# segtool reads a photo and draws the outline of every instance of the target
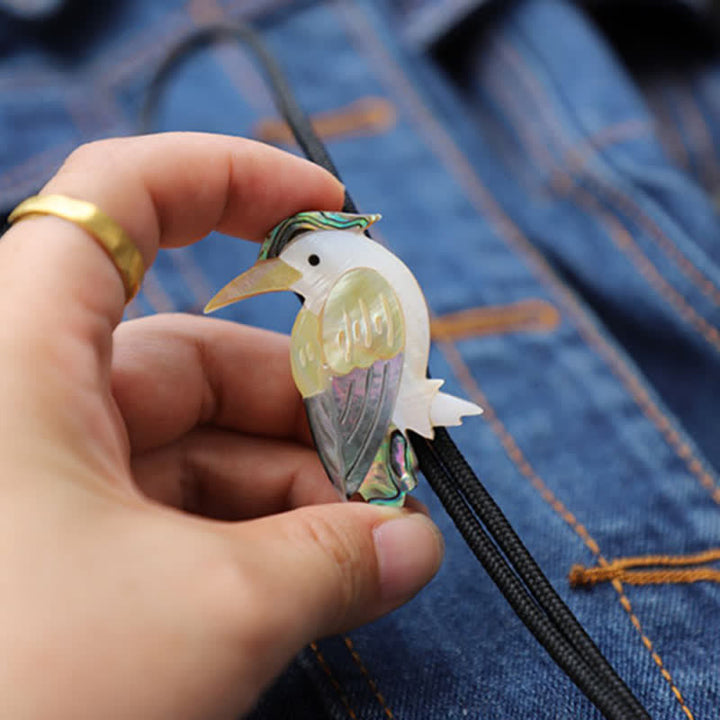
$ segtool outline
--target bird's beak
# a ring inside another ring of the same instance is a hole
[[[290,289],[294,283],[302,277],[301,273],[278,258],[258,260],[253,267],[230,282],[213,297],[204,308],[204,313],[209,313],[240,300],[257,295],[270,292]]]

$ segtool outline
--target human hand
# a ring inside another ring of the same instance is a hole
[[[36,216],[12,226],[0,244],[0,430],[0,598],[0,716],[16,718],[130,718],[183,720],[234,717],[250,709],[263,689],[307,642],[377,618],[407,600],[431,578],[441,562],[442,545],[434,525],[422,514],[338,501],[311,445],[302,403],[291,380],[286,337],[218,320],[178,315],[156,317],[120,324],[125,297],[119,273],[97,242],[76,225],[57,218]],[[43,191],[93,201],[128,231],[149,267],[159,247],[186,245],[214,230],[257,240],[278,221],[302,209],[337,209],[342,203],[342,186],[323,170],[303,160],[250,141],[197,133],[102,141],[78,149]]]

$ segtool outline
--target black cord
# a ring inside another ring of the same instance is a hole
[[[615,688],[609,688],[603,673],[598,673],[589,660],[568,643],[567,637],[529,592],[521,570],[512,568],[476,517],[474,508],[460,487],[448,480],[447,468],[438,449],[433,442],[414,434],[413,445],[420,460],[423,472],[468,545],[498,587],[517,615],[555,661],[603,714],[607,718],[643,718],[649,716],[633,711],[627,701],[627,695],[632,696],[630,692],[618,677],[620,685],[627,693],[621,693]]]
[[[649,720],[650,716],[616,672],[552,586],[505,516],[475,474],[444,428],[436,428],[433,441],[410,432],[410,439],[420,462],[421,470],[470,548],[521,620],[559,666],[608,720]],[[278,108],[306,157],[340,178],[339,173],[320,138],[316,134],[307,115],[300,107],[282,71],[255,31],[241,23],[211,25],[200,29],[179,43],[167,56],[152,79],[141,115],[141,129],[148,132],[155,114],[162,89],[176,67],[196,50],[218,42],[240,41],[255,53],[271,87]],[[358,212],[350,196],[346,191],[344,208],[345,212]]]
[[[606,685],[606,696],[619,698],[626,708],[622,713],[605,717],[649,718],[648,714],[603,655],[550,583],[491,496],[472,470],[445,428],[435,428],[435,440],[429,441],[414,434],[412,442],[421,464],[423,472],[464,538],[513,608],[533,634],[582,691],[592,698],[582,680],[585,675],[583,664]],[[528,602],[539,608],[552,623],[552,632],[527,608]],[[523,582],[519,585],[504,571],[496,577],[498,562],[515,573],[515,579]],[[489,535],[497,545],[489,546],[478,539]],[[458,497],[467,506],[467,512],[457,510]],[[601,703],[593,700],[598,708],[602,710]],[[557,632],[563,638],[558,641]]]

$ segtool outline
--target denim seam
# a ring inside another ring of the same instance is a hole
[[[685,150],[686,160],[684,169],[692,176],[699,185],[711,191],[717,190],[720,168],[718,164],[716,146],[700,105],[690,88],[682,86],[682,78],[674,77],[671,84],[667,84],[667,77],[665,77],[666,84],[656,96],[657,101],[667,106],[666,94],[671,94],[670,102],[677,112],[664,112],[660,115],[668,123],[672,124],[673,131],[680,139]]]
[[[595,158],[602,149],[614,146],[628,141],[651,136],[653,131],[652,125],[642,118],[633,118],[608,125],[577,142],[569,144],[559,164],[568,168],[570,174],[581,173],[586,163]],[[551,187],[553,183],[552,177],[550,183]]]
[[[651,84],[643,87],[644,99],[650,110],[652,115],[656,117],[656,131],[661,144],[669,159],[682,171],[689,174],[693,173],[689,151],[684,138],[677,125],[668,112],[663,94],[663,88],[657,88]]]
[[[384,714],[388,720],[396,720],[392,711],[389,707],[384,697],[379,691],[377,683],[372,677],[349,636],[345,635],[342,639],[353,660],[359,669],[374,696],[382,709]]]
[[[572,201],[592,219],[599,219],[611,240],[624,256],[630,260],[644,279],[675,311],[679,317],[705,339],[715,351],[720,352],[720,331],[699,314],[687,299],[673,287],[642,250],[617,215],[604,210],[595,196],[579,184],[582,176],[573,177],[553,160],[548,149],[534,138],[530,123],[523,123],[527,115],[515,102],[513,93],[507,91],[505,84],[492,82],[491,86],[496,89],[495,101],[505,112],[506,121],[526,143],[526,148],[540,167],[551,175],[551,185],[558,195],[563,195]],[[676,252],[675,262],[690,263],[684,256],[679,256],[676,246],[670,245]],[[563,142],[557,141],[558,151],[564,152]],[[710,284],[712,289],[720,299],[720,293]],[[592,174],[586,173],[585,179],[592,180]],[[710,282],[700,278],[705,284]]]
[[[580,184],[583,180],[588,183],[595,194],[602,197],[635,222],[693,284],[716,305],[720,305],[720,289],[694,265],[652,219],[626,194],[597,173],[592,171],[586,166],[576,175],[563,169],[559,162],[554,161],[549,152],[544,152],[548,162],[543,169],[547,172],[564,176],[564,188],[570,198],[572,190],[581,191]],[[533,115],[533,128],[537,127],[537,117],[545,117],[545,126],[559,153],[564,153],[567,145],[559,131],[561,121],[548,110],[553,104],[544,89],[542,83],[530,70],[514,47],[506,42],[494,41],[507,62],[507,67],[513,66],[517,77],[534,97],[540,112]],[[687,304],[696,316],[711,327],[678,291],[674,291],[682,304]],[[664,283],[670,284],[640,248],[636,247]],[[515,111],[514,116],[518,124],[522,123],[526,113]],[[531,153],[542,168],[543,162],[537,152]],[[667,296],[653,283],[653,287],[668,301]],[[603,152],[597,152],[596,157],[601,158]],[[646,273],[641,270],[641,274],[647,279]],[[720,335],[715,339],[720,341]]]
[[[439,343],[440,349],[467,395],[484,408],[484,417],[500,440],[508,456],[521,474],[527,479],[553,511],[561,517],[580,538],[597,559],[598,564],[604,568],[611,565],[603,555],[597,542],[590,534],[587,529],[542,480],[527,459],[514,438],[508,430],[479,386],[454,343]],[[694,720],[694,716],[649,637],[645,634],[639,619],[635,613],[620,581],[614,578],[611,583],[617,594],[622,607],[628,615],[633,626],[639,634],[642,642],[648,651],[684,712],[688,720]]]
[[[316,661],[327,677],[331,685],[337,694],[340,701],[351,720],[358,720],[358,716],[354,710],[341,684],[334,675],[328,662],[318,647],[317,643],[313,642],[309,646],[315,657]]]
[[[709,189],[716,189],[718,184],[718,168],[715,144],[704,116],[690,89],[686,87],[678,86],[673,91],[676,106],[680,112],[680,121],[687,130],[689,138],[688,144],[697,169],[696,177],[699,184]]]
[[[584,179],[592,184],[596,193],[603,194],[608,202],[612,202],[638,224],[692,282],[699,290],[717,305],[720,305],[720,289],[693,264],[650,216],[619,188],[613,186],[610,181],[586,169],[585,174],[575,180]],[[542,82],[529,68],[515,48],[507,42],[495,41],[508,60],[515,68],[518,78],[522,80],[535,98],[541,115],[546,117],[546,127],[550,132],[559,150],[563,148],[562,133],[558,133],[559,120],[551,114],[550,110],[544,111],[554,105],[546,92]],[[602,158],[602,153],[598,153],[598,158]]]
[[[606,212],[592,193],[576,184],[569,198],[574,198],[579,208],[584,208],[591,218],[594,215],[600,218],[611,240],[635,266],[645,280],[676,312],[681,319],[698,333],[712,346],[715,351],[720,352],[720,331],[699,314],[688,300],[671,285],[633,239],[630,231],[616,215]]]
[[[146,37],[145,33],[139,34],[129,43],[123,46],[123,53],[126,57],[124,61],[115,64],[103,58],[102,64],[107,63],[110,69],[96,77],[91,68],[85,73],[85,77],[94,77],[92,84],[95,91],[102,86],[108,94],[112,93],[117,77],[118,71],[137,63],[140,56],[144,57],[149,49],[155,50],[159,47],[174,40],[178,40],[183,36],[184,30],[178,33],[173,26],[171,31],[157,34],[152,37]],[[6,178],[20,171],[28,162],[32,163],[35,158],[55,152],[62,155],[69,144],[64,141],[45,149],[18,165],[10,168],[0,175],[0,187],[6,182]],[[76,115],[79,110],[76,106],[72,112],[68,107],[71,116]],[[172,17],[182,17],[182,12],[175,12]],[[73,120],[74,129],[79,129],[77,121]],[[138,41],[138,37],[142,39],[142,43]]]

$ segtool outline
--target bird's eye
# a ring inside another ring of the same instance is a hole
[[[308,258],[308,263],[312,266],[317,266],[320,262],[320,258],[315,254],[311,254]]]

